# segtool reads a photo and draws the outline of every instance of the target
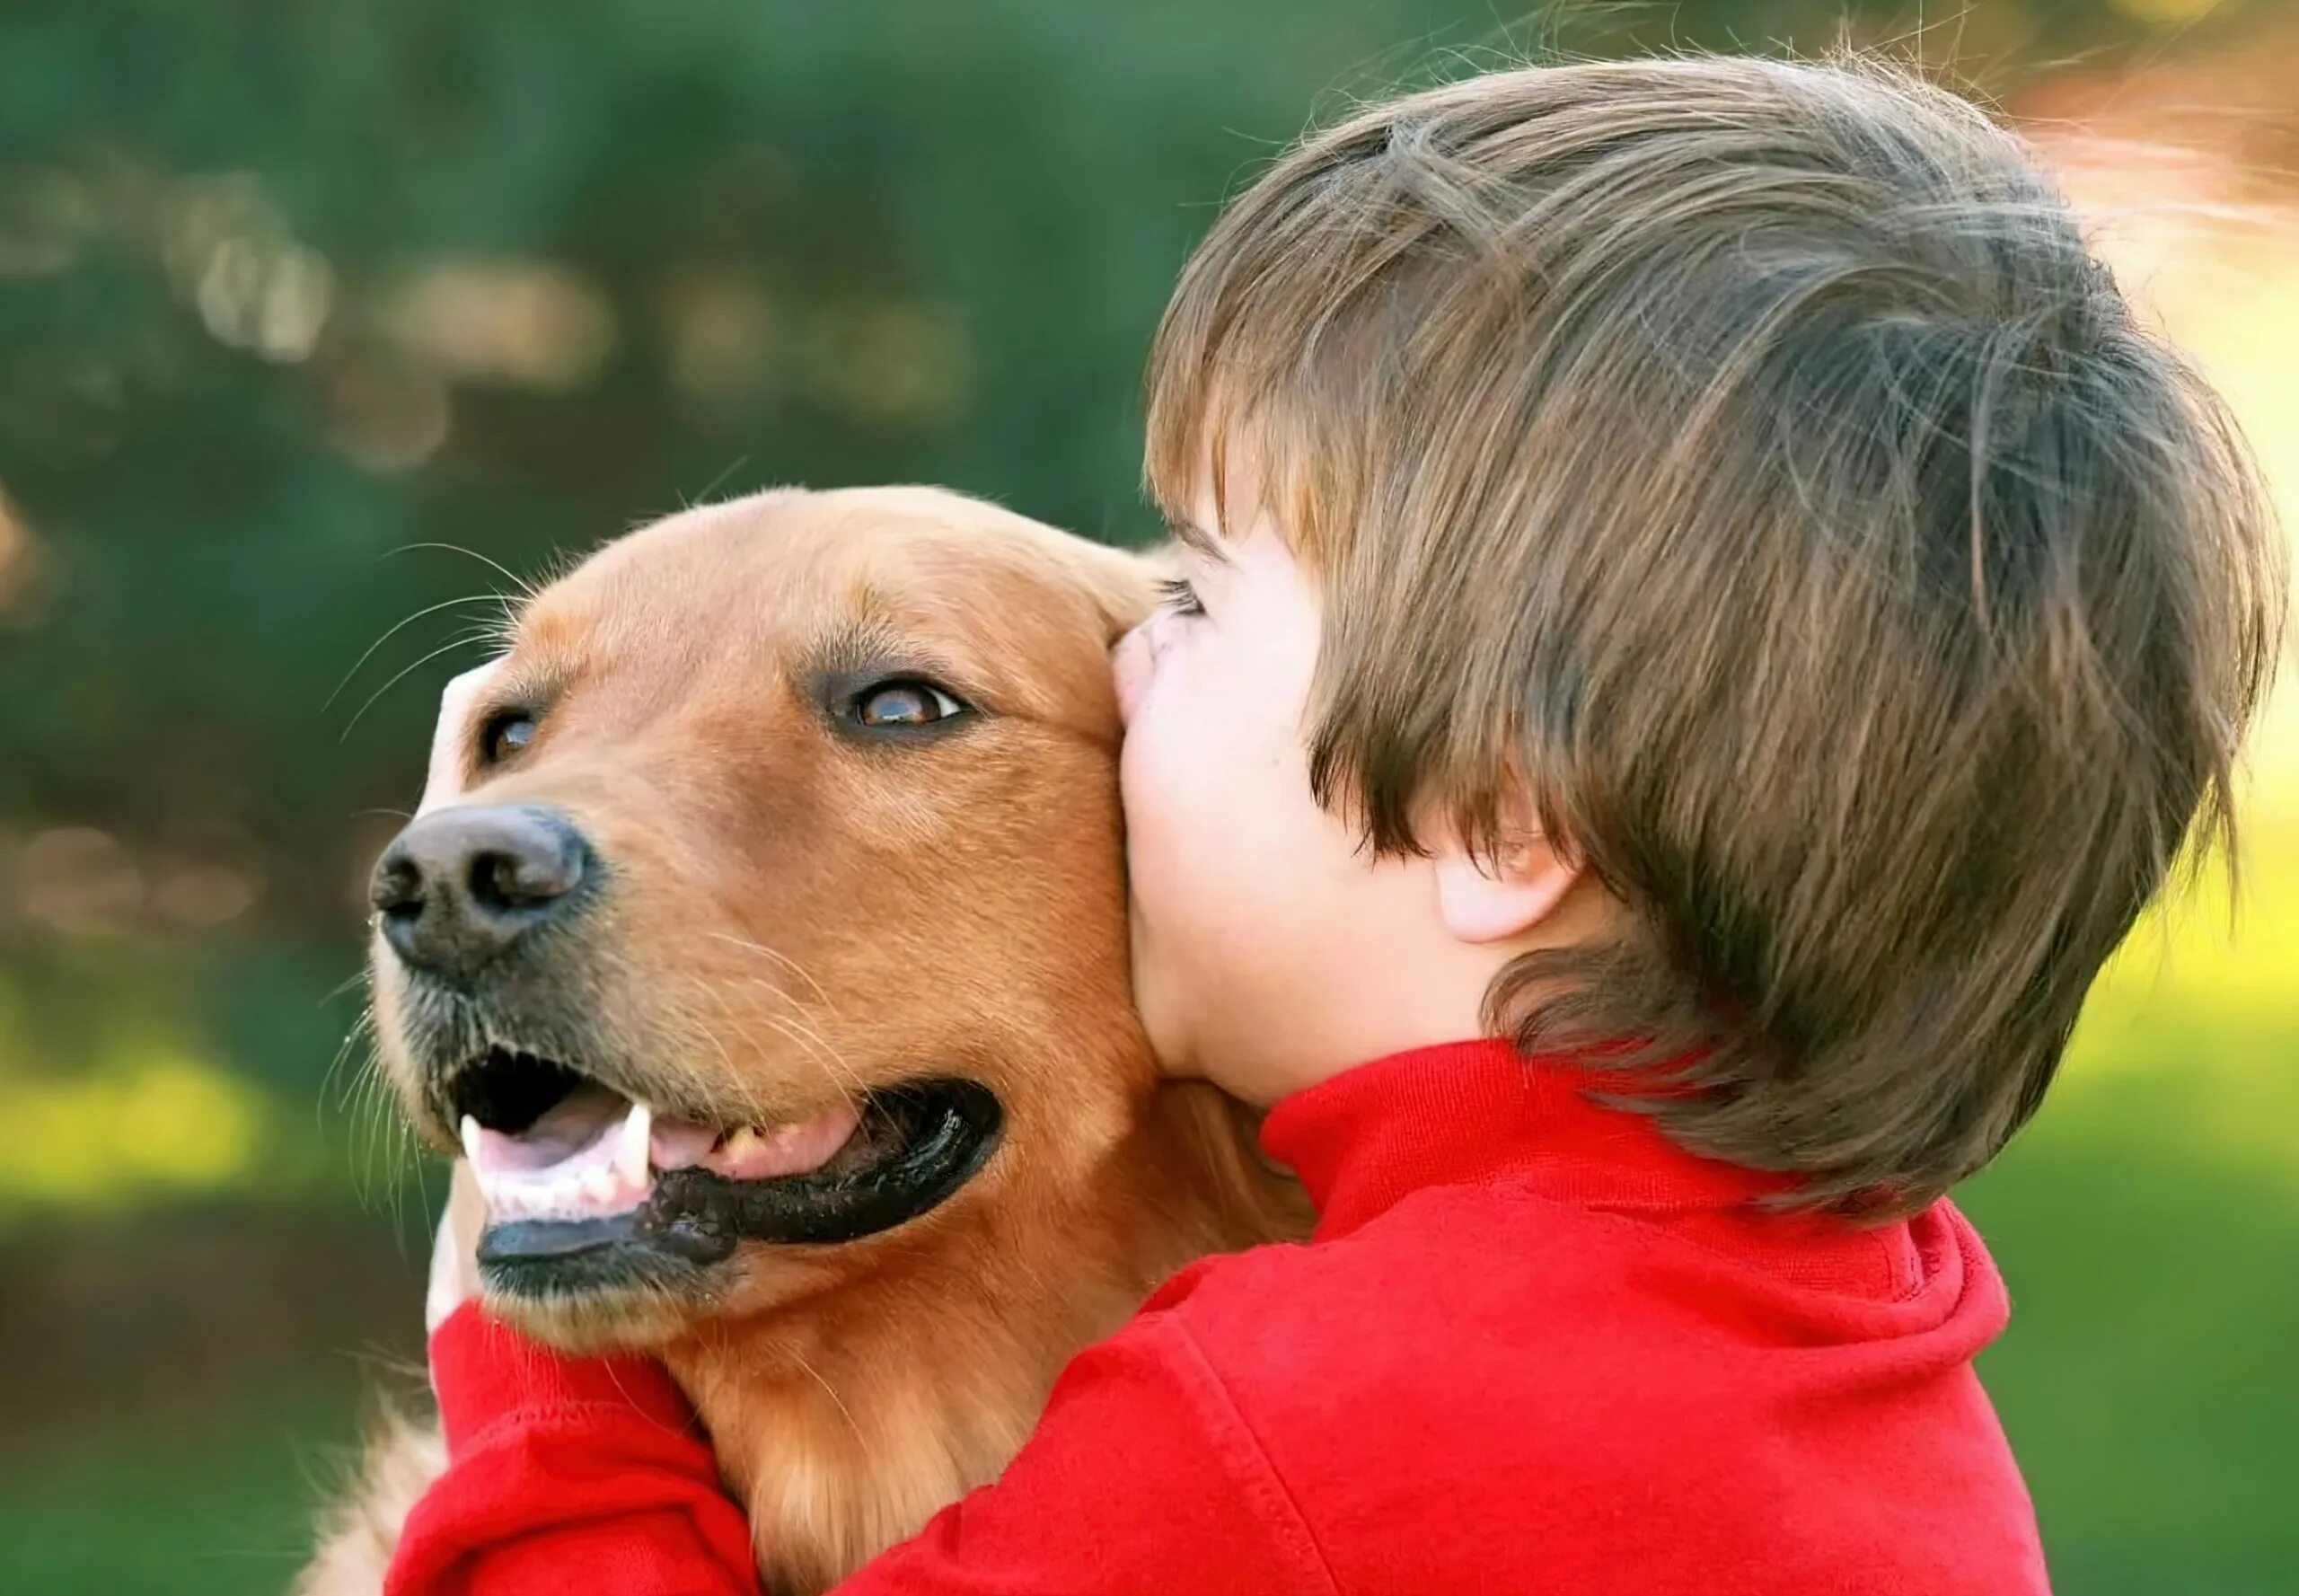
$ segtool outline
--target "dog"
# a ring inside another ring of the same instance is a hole
[[[770,1589],[821,1591],[1003,1468],[1030,1431],[1059,1369],[1192,1258],[1303,1234],[1308,1215],[1297,1184],[1257,1153],[1255,1115],[1206,1085],[1161,1080],[1130,1002],[1114,698],[1105,653],[1155,600],[1149,563],[950,491],[896,488],[769,493],[678,514],[614,542],[524,604],[506,653],[442,718],[427,802],[375,866],[371,978],[380,1062],[410,1120],[438,1152],[463,1155],[488,1202],[479,1254],[487,1311],[561,1349],[639,1352],[665,1362],[710,1433],[727,1486],[746,1507]],[[403,1513],[441,1463],[436,1437],[409,1430],[374,1454],[362,1495],[339,1513],[301,1589],[312,1596],[374,1592]]]

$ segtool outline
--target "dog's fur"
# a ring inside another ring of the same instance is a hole
[[[940,1206],[891,1230],[840,1246],[743,1246],[704,1300],[634,1295],[565,1305],[489,1297],[490,1309],[559,1346],[640,1350],[665,1360],[709,1427],[728,1486],[747,1508],[770,1588],[819,1591],[1003,1468],[1031,1429],[1058,1369],[1191,1257],[1299,1232],[1299,1189],[1257,1158],[1252,1116],[1206,1086],[1160,1081],[1130,1004],[1109,643],[1152,602],[1144,562],[946,491],[897,489],[773,493],[679,515],[617,542],[528,604],[499,675],[524,702],[550,705],[533,747],[497,775],[475,768],[477,725],[443,729],[474,802],[544,804],[575,819],[612,871],[612,896],[552,972],[553,997],[611,1042],[624,1090],[724,1107],[731,1123],[803,1117],[850,1091],[927,1073],[962,1074],[995,1090],[1008,1115],[1001,1143],[978,1176]],[[954,734],[901,746],[858,746],[825,719],[815,683],[859,661],[910,662],[981,709]],[[436,1442],[410,1432],[386,1448],[301,1588],[309,1596],[370,1594],[417,1486],[436,1468]],[[401,1036],[411,981],[379,941],[373,967],[383,1061],[418,1123],[446,1151]]]

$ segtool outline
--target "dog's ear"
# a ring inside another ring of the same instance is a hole
[[[1157,604],[1159,580],[1173,574],[1170,546],[1159,546],[1140,551],[1079,541],[1077,545],[1076,563],[1105,624],[1105,640],[1114,644],[1119,637],[1148,617]]]
[[[426,787],[416,812],[420,815],[454,801],[462,795],[466,773],[471,767],[470,754],[477,729],[473,722],[483,690],[503,666],[499,657],[451,680],[444,690],[429,755]]]

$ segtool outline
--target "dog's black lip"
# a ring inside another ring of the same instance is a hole
[[[723,1264],[743,1241],[792,1245],[829,1245],[854,1241],[894,1229],[938,1207],[971,1180],[994,1151],[1003,1132],[1003,1106],[987,1087],[960,1078],[929,1078],[870,1093],[863,1112],[893,1117],[903,1131],[899,1149],[862,1168],[737,1182],[696,1168],[661,1172],[647,1202],[630,1213],[590,1221],[519,1221],[490,1227],[481,1235],[478,1257],[489,1285],[498,1290],[537,1296],[663,1281],[665,1273]]]

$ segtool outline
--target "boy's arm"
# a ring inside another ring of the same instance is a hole
[[[1334,1592],[1333,1582],[1290,1500],[1187,1330],[1169,1314],[1150,1314],[1079,1357],[1059,1380],[1038,1429],[999,1483],[944,1511],[916,1539],[889,1551],[837,1588],[841,1596],[1028,1596],[1040,1592]],[[559,1358],[484,1321],[468,1305],[445,1322],[433,1341],[434,1373],[450,1443],[450,1468],[408,1521],[386,1592],[398,1596],[755,1596],[760,1588],[742,1512],[719,1491],[714,1459],[665,1373],[643,1362]]]
[[[836,1589],[835,1596],[1188,1596],[1194,1592],[1336,1595],[1336,1586],[1292,1500],[1185,1323],[1172,1312],[1150,1311],[1076,1358],[1059,1379],[1036,1430],[1000,1480],[945,1510],[917,1537],[887,1551]]]
[[[404,1522],[385,1583],[384,1596],[759,1596],[761,1586],[743,1511],[721,1490],[715,1459],[682,1394],[660,1366],[637,1359],[561,1357],[487,1319],[471,1301],[434,1326],[429,1355],[450,1462]]]

